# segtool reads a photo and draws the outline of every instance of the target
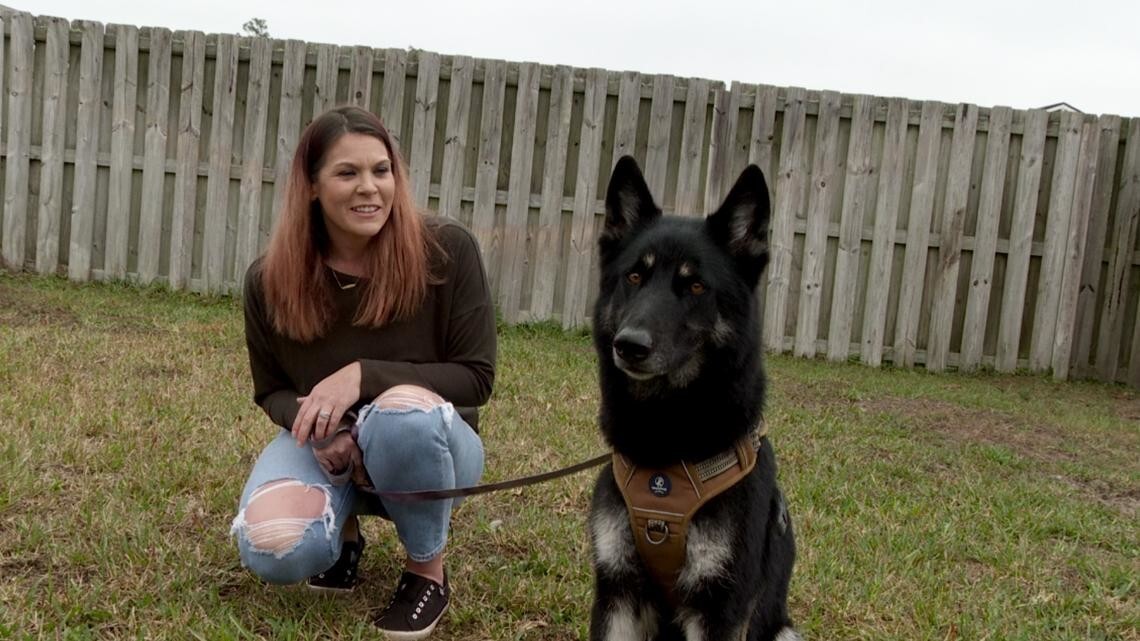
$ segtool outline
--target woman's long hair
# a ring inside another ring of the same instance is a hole
[[[354,106],[343,106],[329,110],[312,121],[302,134],[293,158],[278,219],[264,255],[260,276],[272,326],[278,332],[295,340],[309,342],[323,335],[334,320],[333,291],[323,261],[329,250],[330,239],[319,202],[312,198],[314,184],[329,149],[346,133],[372,135],[384,144],[390,157],[395,186],[390,216],[381,229],[367,244],[362,298],[353,324],[373,327],[408,318],[420,308],[432,279],[429,263],[429,247],[433,246],[421,216],[413,204],[405,166],[389,132],[373,113]]]

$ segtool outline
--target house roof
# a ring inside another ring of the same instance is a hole
[[[1083,114],[1083,111],[1066,102],[1058,102],[1039,108],[1048,111],[1069,111]]]

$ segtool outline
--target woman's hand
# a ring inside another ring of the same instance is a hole
[[[308,395],[297,399],[301,405],[291,429],[291,433],[300,447],[311,437],[316,440],[324,439],[330,434],[333,428],[339,424],[346,411],[360,399],[361,369],[359,362],[353,362],[330,375],[313,387]]]
[[[324,471],[331,476],[336,476],[342,474],[351,467],[354,478],[363,472],[362,454],[350,431],[346,430],[335,434],[324,447],[318,447],[314,443],[313,452],[314,456]]]

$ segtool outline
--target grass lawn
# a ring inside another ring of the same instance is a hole
[[[374,639],[366,614],[381,605],[399,572],[397,543],[390,523],[365,520],[370,545],[363,563],[364,585],[348,598],[330,598],[298,588],[266,588],[241,568],[228,531],[240,489],[255,456],[276,430],[252,403],[238,302],[112,285],[84,285],[0,272],[0,639]],[[771,390],[767,415],[797,533],[799,556],[791,588],[791,613],[807,639],[937,640],[971,639],[1140,639],[1140,398],[1135,391],[1105,384],[1055,382],[1040,376],[940,375],[773,357],[768,360]],[[585,639],[593,589],[585,525],[593,471],[541,485],[470,499],[455,515],[448,563],[456,595],[435,639]],[[593,351],[587,336],[542,326],[502,328],[497,388],[482,420],[489,482],[561,467],[603,451],[595,426],[597,395]]]

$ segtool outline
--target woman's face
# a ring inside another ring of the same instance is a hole
[[[361,246],[380,231],[390,216],[395,189],[395,180],[388,150],[382,141],[370,135],[355,133],[346,133],[339,138],[328,151],[313,184],[313,199],[319,201],[331,242],[334,247],[344,248]]]

